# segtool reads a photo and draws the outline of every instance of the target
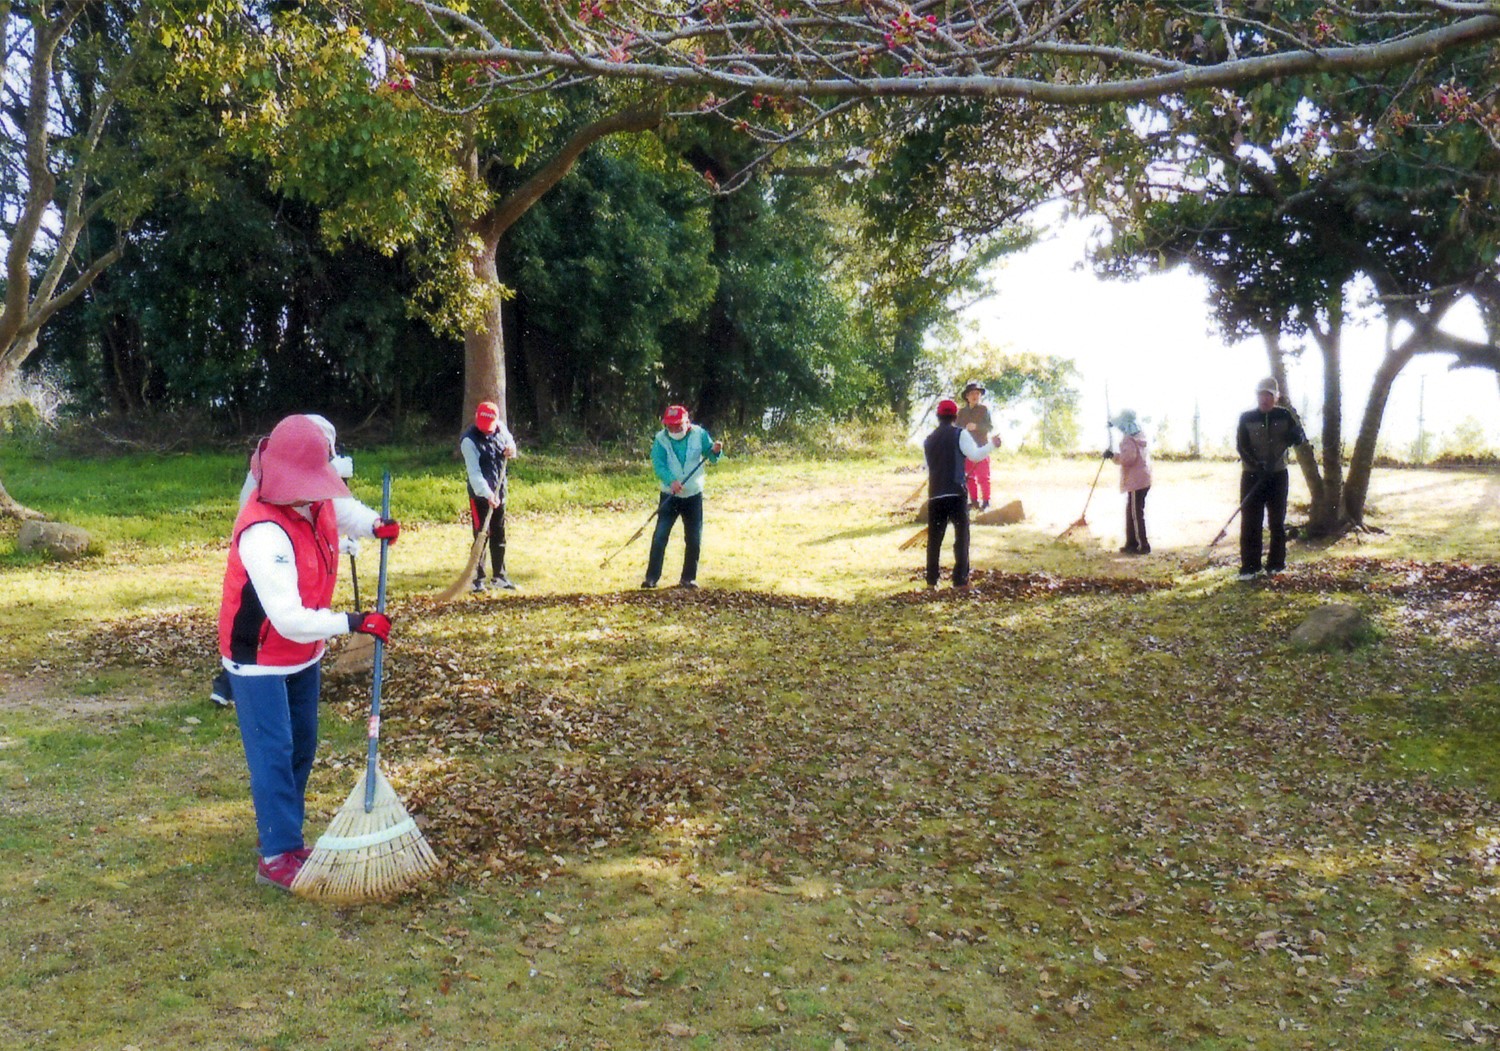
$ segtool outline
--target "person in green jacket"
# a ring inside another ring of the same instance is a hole
[[[643,589],[657,588],[662,571],[666,548],[673,526],[680,517],[684,523],[685,555],[679,587],[697,588],[696,576],[702,536],[703,514],[703,465],[717,462],[722,454],[723,443],[712,439],[704,428],[691,423],[687,409],[680,405],[671,405],[665,411],[662,418],[663,427],[655,436],[651,450],[652,467],[661,487],[660,503],[645,577],[641,585]]]

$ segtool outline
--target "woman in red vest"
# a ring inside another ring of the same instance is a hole
[[[259,835],[257,882],[288,889],[309,853],[302,838],[306,786],[316,748],[321,659],[326,639],[351,631],[388,639],[391,621],[382,613],[336,613],[329,608],[335,587],[340,533],[365,532],[394,543],[399,533],[399,523],[377,519],[373,525],[340,521],[334,499],[351,495],[331,462],[328,440],[316,423],[304,415],[283,419],[260,445],[255,463],[256,487],[234,523],[219,617],[219,643],[223,665],[231,677]]]

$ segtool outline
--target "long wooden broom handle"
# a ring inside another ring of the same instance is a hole
[[[1227,536],[1228,529],[1235,519],[1242,511],[1244,507],[1259,489],[1264,479],[1258,479],[1243,499],[1214,539],[1207,545],[1210,549],[1214,547]]]
[[[646,528],[659,514],[665,503],[665,498],[673,494],[663,493],[659,499],[657,507],[634,534],[618,549],[611,554],[600,564],[600,569],[605,568],[618,555],[643,534]],[[699,461],[694,467],[682,480],[684,484],[694,476],[703,466],[707,461],[707,457],[701,457]]]
[[[1098,469],[1095,477],[1089,491],[1080,520],[1085,519],[1087,509],[1090,503],[1099,479],[1102,473],[1105,460],[1101,457]]]
[[[373,677],[371,711],[368,727],[368,744],[364,807],[365,813],[373,811],[377,774],[381,693],[383,676],[384,642],[377,636],[374,643]],[[380,542],[380,552],[376,612],[384,614],[386,606],[387,569],[389,541],[383,537]],[[382,503],[382,519],[388,522],[390,515],[391,489],[391,476],[388,469],[383,476]]]

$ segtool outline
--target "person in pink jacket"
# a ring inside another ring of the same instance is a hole
[[[1106,451],[1104,455],[1120,466],[1120,490],[1126,494],[1126,543],[1120,550],[1123,554],[1138,555],[1150,554],[1151,549],[1147,536],[1144,511],[1146,500],[1152,481],[1152,475],[1147,442],[1133,410],[1124,409],[1110,423],[1122,433],[1119,452]]]

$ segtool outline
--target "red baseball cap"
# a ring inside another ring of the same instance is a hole
[[[498,429],[500,413],[498,405],[494,402],[484,400],[477,405],[475,415],[475,424],[482,432],[492,433]]]
[[[284,418],[259,445],[254,463],[260,500],[267,503],[283,505],[314,502],[352,495],[330,461],[330,450],[326,433],[315,421],[303,414]]]
[[[682,426],[688,420],[688,410],[683,405],[669,405],[662,415],[662,424],[669,429],[675,429]]]
[[[938,402],[936,410],[937,417],[942,418],[955,418],[958,414],[958,407],[956,402],[951,399],[943,399]]]

